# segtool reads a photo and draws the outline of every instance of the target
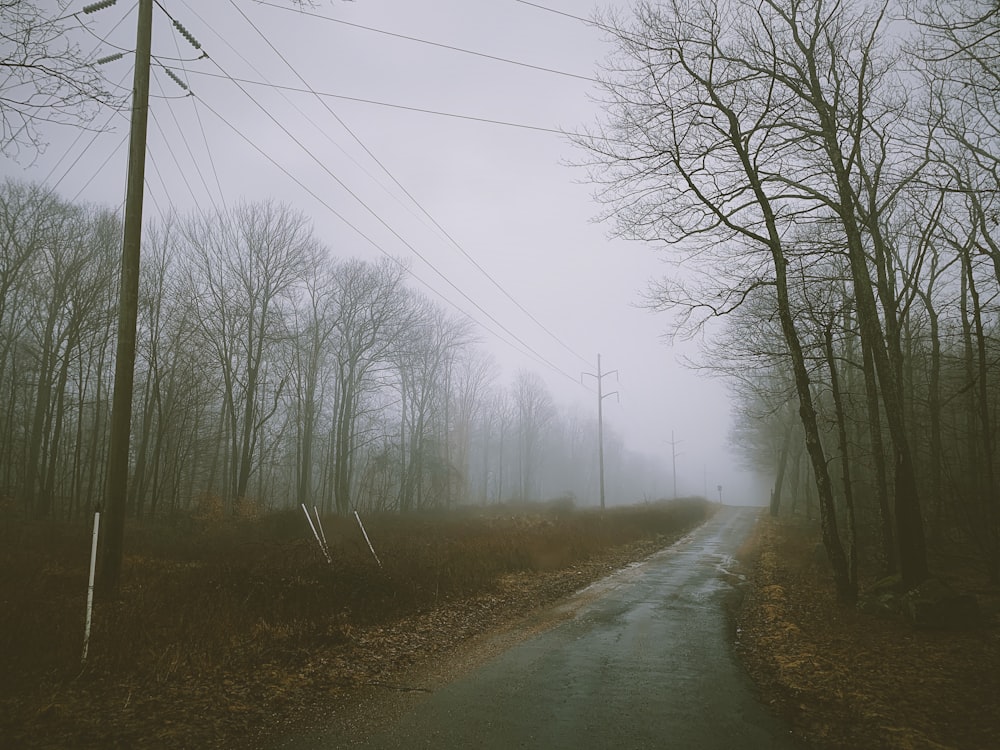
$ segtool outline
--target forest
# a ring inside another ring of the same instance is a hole
[[[885,574],[898,571],[907,587],[928,577],[928,543],[974,556],[996,582],[1000,574],[1000,499],[996,463],[998,388],[997,294],[1000,289],[1000,233],[998,227],[1000,20],[995,2],[831,2],[827,0],[701,1],[640,2],[634,15],[602,19],[617,49],[605,69],[603,121],[578,138],[606,215],[621,236],[660,244],[679,270],[649,288],[649,306],[674,312],[677,334],[692,333],[710,322],[722,330],[706,351],[703,367],[728,376],[741,404],[736,442],[754,464],[768,467],[773,476],[772,513],[789,505],[822,520],[823,538],[841,601],[857,597],[859,566]]]
[[[997,467],[997,292],[1000,287],[997,98],[1000,87],[1000,19],[988,0],[869,3],[820,0],[670,0],[596,17],[615,50],[600,73],[603,116],[574,137],[612,234],[658,246],[675,271],[651,283],[645,300],[678,335],[714,330],[700,366],[730,382],[740,411],[732,440],[753,467],[774,476],[771,506],[818,516],[840,599],[854,600],[861,566],[900,574],[908,586],[928,577],[927,544],[965,549],[1000,579],[1000,527]],[[593,418],[561,409],[540,377],[524,370],[507,379],[478,345],[475,325],[414,290],[398,260],[364,261],[326,247],[295,207],[263,200],[149,222],[144,237],[128,507],[136,518],[191,512],[237,515],[307,503],[328,512],[399,510],[558,497],[595,504],[597,435]],[[8,180],[0,192],[0,494],[34,517],[81,518],[102,501],[107,447],[120,219],[109,208],[66,202],[39,185]],[[610,496],[639,501],[664,483],[658,469],[612,434],[604,438]]]
[[[417,291],[404,261],[359,259],[349,248],[328,247],[296,206],[269,199],[162,215],[144,225],[127,499],[130,526],[123,587],[98,603],[90,665],[79,671],[79,632],[64,626],[82,613],[89,520],[106,498],[123,225],[115,208],[65,199],[43,185],[9,178],[0,185],[0,525],[5,573],[3,731],[17,742],[101,747],[151,736],[156,746],[195,746],[211,735],[247,745],[248,731],[333,699],[352,701],[359,686],[398,689],[395,676],[467,638],[509,622],[681,539],[708,519],[738,512],[697,498],[597,511],[599,454],[603,453],[610,506],[667,495],[663,462],[632,451],[608,428],[601,444],[595,415],[568,410],[535,372],[504,373],[471,321]],[[581,20],[602,30],[614,50],[599,72],[598,121],[569,132],[611,234],[659,250],[670,271],[649,283],[644,302],[676,336],[700,336],[706,344],[697,368],[728,381],[737,408],[731,440],[749,466],[772,479],[769,513],[734,558],[706,562],[746,595],[727,635],[766,699],[833,747],[997,746],[994,712],[1000,543],[1000,201],[1000,6],[991,0],[637,0],[632,7]],[[923,626],[901,602],[929,582],[976,611]],[[888,581],[896,603],[872,612],[870,590]],[[14,129],[26,143],[0,142],[0,151],[36,146],[30,118]],[[330,533],[310,540],[299,505]],[[727,570],[743,554],[752,558],[746,575]],[[352,522],[363,512],[375,543]],[[838,743],[834,727],[862,738]]]
[[[598,489],[597,415],[562,408],[539,375],[523,370],[502,384],[499,364],[478,345],[475,324],[412,289],[403,262],[388,257],[378,262],[336,257],[314,234],[308,218],[287,205],[267,201],[149,223],[144,236],[128,506],[131,516],[168,518],[182,512],[214,516],[251,515],[305,504],[325,512],[398,511],[553,498],[596,505]],[[39,185],[9,179],[0,186],[0,402],[0,493],[28,516],[63,520],[84,518],[104,501],[121,234],[120,216],[105,207],[69,203]],[[610,502],[636,502],[667,482],[649,458],[626,450],[620,437],[606,428],[604,453]]]

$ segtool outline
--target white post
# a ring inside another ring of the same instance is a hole
[[[85,664],[88,655],[90,634],[91,630],[93,602],[95,582],[96,563],[100,517],[100,512],[95,510],[92,544],[92,551],[90,565],[89,579],[85,626],[84,642],[81,662]]]
[[[329,551],[329,548],[327,540],[324,529],[322,525],[321,518],[317,507],[314,504],[313,508],[317,527],[322,538],[322,542],[325,548]]]
[[[355,510],[354,514],[365,539],[374,558],[379,567],[382,568],[382,565],[375,551],[363,525],[357,510]]]
[[[319,547],[329,565],[332,565],[332,558],[322,542],[306,506],[301,503],[301,507],[305,515]]]

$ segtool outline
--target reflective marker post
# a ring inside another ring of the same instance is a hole
[[[90,634],[92,621],[92,615],[95,581],[96,563],[100,518],[100,511],[95,511],[92,544],[86,614],[84,641],[82,657],[82,663],[85,664],[88,655]]]

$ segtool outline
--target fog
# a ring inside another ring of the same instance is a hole
[[[171,213],[275,199],[307,214],[317,236],[337,258],[401,258],[411,270],[410,285],[475,321],[478,338],[502,368],[504,383],[526,368],[542,376],[560,408],[593,420],[598,406],[594,379],[599,353],[604,377],[604,426],[630,449],[662,462],[662,496],[673,495],[672,461],[676,460],[676,494],[709,496],[733,504],[763,504],[768,492],[729,445],[733,407],[724,382],[684,363],[708,364],[699,339],[667,341],[672,320],[641,307],[643,291],[651,279],[685,271],[666,266],[661,247],[611,238],[584,170],[574,166],[586,157],[565,135],[589,127],[600,117],[599,88],[593,79],[609,50],[599,31],[581,20],[521,2],[476,3],[442,0],[419,3],[324,2],[299,11],[289,3],[195,3],[178,0],[163,5],[202,46],[197,51],[175,29],[161,7],[155,10],[145,218],[160,223]],[[41,127],[48,148],[2,159],[2,175],[50,185],[65,199],[117,206],[122,203],[127,154],[127,113],[100,112],[90,129],[52,123]],[[72,41],[105,54],[134,47],[135,19],[131,4],[122,3],[80,18]],[[131,55],[101,66],[107,79],[124,98],[131,81]],[[561,8],[588,18],[592,8],[563,2]],[[166,68],[190,88],[179,87]],[[603,6],[628,6],[621,0]]]

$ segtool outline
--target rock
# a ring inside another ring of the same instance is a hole
[[[906,593],[899,600],[903,614],[916,628],[959,628],[979,625],[982,620],[980,609],[976,598],[972,595],[958,592],[942,580],[935,578],[930,578]]]

